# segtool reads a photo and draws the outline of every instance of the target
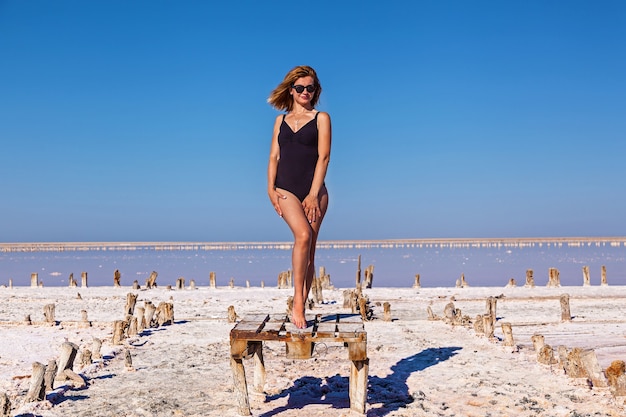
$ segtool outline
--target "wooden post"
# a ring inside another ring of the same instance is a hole
[[[608,285],[607,278],[606,266],[602,265],[601,268],[601,284],[602,286],[606,286]]]
[[[485,333],[484,316],[479,314],[475,318],[473,325],[474,330],[476,334],[480,335]]]
[[[557,268],[549,268],[549,281],[548,279],[547,287],[552,288],[557,288],[561,286],[560,281],[560,274]]]
[[[44,306],[44,312],[43,312],[45,319],[46,322],[52,325],[56,325],[55,316],[55,304],[48,304]]]
[[[237,319],[237,315],[235,311],[235,309],[233,305],[230,305],[228,308],[228,322],[231,323],[235,323]]]
[[[622,360],[616,360],[611,363],[611,365],[606,369],[605,373],[607,377],[609,386],[611,391],[614,396],[626,396],[626,363]]]
[[[129,349],[125,349],[125,366],[126,370],[131,371],[135,370],[134,369],[132,361],[132,357],[131,353]]]
[[[156,306],[150,301],[145,300],[144,304],[145,308],[145,324],[147,328],[149,328],[153,326],[153,321],[154,315],[156,311]]]
[[[355,286],[357,290],[358,291],[361,287],[361,255],[358,255],[358,261],[356,275],[356,282]]]
[[[390,304],[389,302],[384,302],[383,306],[384,310],[383,317],[383,321],[389,322],[392,321],[391,309]]]
[[[52,391],[54,388],[54,382],[58,369],[57,362],[53,359],[49,360],[49,361],[44,374],[44,388],[46,392]]]
[[[583,366],[581,356],[583,349],[579,348],[573,348],[569,353],[565,346],[559,346],[558,351],[560,363],[564,370],[566,375],[572,378],[587,378],[587,373]]]
[[[583,279],[583,286],[589,286],[591,285],[590,281],[590,277],[589,266],[584,266],[582,267]]]
[[[127,293],[125,308],[124,313],[126,315],[132,315],[134,314],[134,310],[136,303],[137,298],[137,294],[131,293]]]
[[[234,288],[234,277],[231,277],[230,281],[229,282],[229,288],[232,288],[230,289]]]
[[[513,288],[511,287],[516,287],[517,285],[516,280],[514,278],[510,278],[509,282],[507,283],[506,287]]]
[[[367,301],[365,297],[359,297],[358,303],[359,307],[359,310],[363,321],[368,321],[368,316]]]
[[[367,399],[367,385],[369,369],[369,359],[363,360],[352,360],[350,369],[349,388],[350,408],[360,414],[365,414]]]
[[[231,369],[233,376],[233,380],[238,407],[238,413],[242,416],[250,416],[251,414],[245,372],[242,355],[247,349],[247,342],[244,340],[235,340],[231,339],[231,350],[230,359]]]
[[[216,273],[214,272],[210,272],[210,288],[216,289]]]
[[[92,358],[95,359],[102,359],[101,349],[102,343],[101,339],[97,338],[93,338],[92,347]]]
[[[535,284],[533,274],[534,274],[532,269],[528,269],[526,272],[526,280],[525,287],[534,288],[535,286]]]
[[[70,273],[68,280],[68,285],[70,288],[74,288],[78,285],[77,284],[74,278],[73,273]]]
[[[427,310],[428,318],[429,321],[434,321],[439,319],[433,312],[431,306],[427,306]]]
[[[38,280],[38,274],[36,273],[31,273],[31,288],[37,288],[39,283]]]
[[[570,310],[569,299],[569,295],[567,294],[563,294],[560,296],[561,314],[561,320],[564,321],[571,321],[572,319]]]
[[[265,288],[265,285],[264,280],[261,280],[260,285],[261,288]]]
[[[152,271],[150,275],[146,281],[146,285],[147,289],[150,289],[158,287],[157,286],[156,279],[157,281],[158,274],[156,271]]]
[[[607,387],[607,379],[600,366],[595,352],[593,349],[586,349],[581,352],[581,359],[583,367],[587,373],[590,380],[595,387]]]
[[[196,288],[195,280],[191,279],[189,283],[189,287],[191,290],[195,290]]]
[[[0,394],[0,417],[11,417],[11,402],[9,398],[6,393],[5,394],[4,392]]]
[[[91,327],[91,323],[88,319],[88,314],[87,310],[83,310],[85,309],[81,310],[81,322],[79,323],[79,327],[84,328],[86,328]]]
[[[140,306],[139,305],[136,309],[137,325],[137,330],[139,334],[142,331],[147,327],[146,323],[145,314],[145,308]]]
[[[121,343],[124,338],[124,334],[125,322],[121,320],[117,320],[113,322],[113,332],[112,343],[113,345],[117,345],[121,344]]]
[[[492,326],[495,326],[495,324],[497,320],[497,312],[496,314],[497,306],[497,298],[496,298],[492,296],[486,300],[486,307],[487,313],[491,318]]]
[[[92,364],[93,363],[91,350],[87,349],[84,349],[81,353],[81,357],[80,364],[83,368]]]
[[[119,270],[117,268],[114,272],[114,287],[121,287],[121,274]]]
[[[369,265],[365,270],[365,274],[366,288],[371,289],[373,284],[374,271],[374,267],[373,265]]]
[[[539,350],[537,359],[539,363],[550,365],[557,363],[558,361],[555,359],[553,349],[550,345],[544,344],[542,348]]]
[[[515,344],[513,336],[512,327],[511,323],[505,322],[501,323],[501,327],[504,337],[504,341],[503,345],[506,346],[515,346]]]
[[[248,342],[248,349],[253,352],[253,358],[255,366],[253,385],[253,390],[258,393],[263,393],[265,384],[266,375],[266,371],[264,362],[263,351],[263,347],[262,342]]]
[[[469,285],[466,280],[464,274],[462,274],[461,277],[461,287],[464,288],[469,287]]]
[[[174,323],[174,307],[173,303],[165,302],[160,302],[156,310],[156,320],[158,326],[171,325]]]
[[[543,335],[538,334],[534,334],[534,335],[530,337],[534,347],[534,350],[538,353],[544,345],[545,343],[545,339]]]
[[[138,330],[138,321],[137,317],[133,316],[129,318],[127,334],[129,337],[137,335],[139,331]]]
[[[484,334],[489,340],[493,340],[495,338],[494,333],[494,328],[495,324],[493,320],[493,317],[489,314],[484,314],[483,317]]]
[[[343,291],[343,308],[351,308],[352,296],[353,290],[351,290],[347,289]]]
[[[11,277],[9,280],[9,289],[13,289],[13,280]],[[0,410],[1,412],[1,408]],[[0,417],[2,417],[1,415]]]
[[[421,288],[420,278],[420,274],[415,274],[415,279],[414,283],[413,288]]]
[[[134,280],[133,283],[133,287],[132,285],[133,290],[140,290],[140,286],[137,280]]]
[[[81,275],[81,287],[86,288],[88,287],[88,276],[87,272],[82,272]]]
[[[183,290],[185,287],[185,281],[184,277],[179,277],[176,282],[176,289],[179,290]]]
[[[55,379],[58,381],[64,381],[67,379],[62,372],[67,369],[72,370],[73,368],[75,358],[78,351],[78,347],[76,344],[69,342],[64,342],[61,346],[61,353],[59,358],[57,374]]]
[[[32,373],[29,390],[27,394],[26,401],[28,402],[41,401],[45,399],[45,395],[44,376],[46,368],[44,364],[38,362],[34,362],[32,365],[33,370]]]

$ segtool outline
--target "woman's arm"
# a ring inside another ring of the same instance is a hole
[[[330,116],[325,112],[320,112],[317,118],[318,130],[318,158],[310,191],[308,195],[303,202],[303,206],[306,214],[310,221],[314,221],[321,213],[319,206],[319,193],[324,183],[330,158],[332,131]],[[307,209],[311,209],[312,213],[307,213]]]
[[[280,126],[282,122],[282,115],[278,115],[275,121],[272,138],[268,165],[267,180],[267,191],[271,202],[277,213],[282,217],[282,213],[278,202],[280,198],[284,198],[285,197],[275,190],[275,182],[278,163],[280,156],[280,149],[278,141],[278,135],[280,130]]]

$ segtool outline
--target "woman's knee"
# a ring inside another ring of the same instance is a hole
[[[310,245],[313,237],[313,233],[311,229],[309,228],[310,229],[305,229],[297,231],[294,235],[295,240],[295,244],[300,245],[306,245],[308,248]]]

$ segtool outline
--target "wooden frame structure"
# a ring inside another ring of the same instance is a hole
[[[350,409],[364,415],[366,406],[369,363],[367,356],[367,336],[360,314],[343,314],[317,315],[314,320],[308,320],[309,326],[305,329],[299,329],[289,322],[287,315],[265,315],[246,317],[230,331],[230,344],[231,364],[239,414],[245,416],[251,415],[246,378],[243,359],[254,358],[255,367],[253,383],[255,392],[263,393],[266,372],[263,356],[263,342],[286,342],[286,356],[291,359],[310,359],[316,342],[331,343],[343,343],[348,349],[348,357],[351,362],[349,384]]]

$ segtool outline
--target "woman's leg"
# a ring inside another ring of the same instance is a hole
[[[325,192],[320,198],[320,209],[322,213],[320,217],[316,222],[309,224],[299,200],[296,196],[282,189],[279,191],[288,197],[279,201],[284,219],[292,231],[294,238],[294,243],[292,255],[292,262],[294,289],[293,310],[292,321],[299,328],[306,328],[305,309],[305,303],[310,290],[315,270],[314,263],[315,245],[320,226],[328,205],[328,198]]]

